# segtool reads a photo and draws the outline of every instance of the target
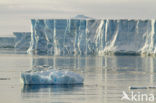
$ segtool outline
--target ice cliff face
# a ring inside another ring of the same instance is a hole
[[[151,54],[156,53],[156,33],[155,35],[156,28],[156,24],[155,20],[102,20],[80,19],[60,19],[40,20],[34,19],[30,22],[32,22],[32,30],[31,45],[28,51],[29,53],[38,54],[60,55],[102,55],[106,53],[116,53],[137,54]]]
[[[15,38],[13,37],[0,37],[0,48],[14,48],[15,40]]]
[[[25,51],[29,48],[31,39],[31,33],[29,32],[14,32],[15,37],[16,35],[15,42],[15,49],[17,50],[21,50]]]

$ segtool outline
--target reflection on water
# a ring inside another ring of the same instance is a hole
[[[59,86],[55,85],[49,86],[50,85],[32,86],[27,86],[23,88],[22,93],[22,97],[25,98],[31,98],[33,102],[34,100],[35,102],[38,97],[39,96],[35,96],[40,94],[39,98],[42,98],[41,97],[45,99],[49,98],[52,102],[74,102],[81,103],[95,103],[93,102],[102,103],[104,102],[109,103],[107,102],[114,103],[119,103],[123,102],[120,99],[122,95],[122,91],[126,91],[130,94],[129,86],[154,86],[155,83],[156,85],[155,69],[156,59],[151,57],[129,56],[116,56],[94,57],[46,57],[42,56],[44,57],[33,57],[32,62],[32,67],[46,67],[66,69],[74,71],[80,73],[84,76],[85,81],[83,86]],[[154,90],[142,90],[138,92],[149,93],[155,93],[156,91]],[[49,101],[43,101],[46,102],[51,102]]]
[[[11,78],[8,80],[0,80],[0,101],[4,103],[11,103],[9,102],[18,103],[74,103],[96,103],[94,102],[101,103],[122,103],[121,99],[122,91],[127,91],[125,92],[129,93],[133,90],[129,90],[129,86],[156,86],[156,58],[152,57],[128,56],[108,56],[98,57],[100,56],[94,57],[64,57],[42,56],[36,56],[32,57],[27,55],[17,55],[13,54],[11,55],[0,55],[0,78]],[[21,87],[19,79],[20,77],[20,73],[29,70],[34,68],[32,67],[39,67],[44,68],[51,67],[49,68],[67,69],[81,74],[84,78],[84,85],[60,85],[62,86],[54,85],[29,85],[31,86],[26,85]],[[156,94],[156,89],[149,89],[147,90],[136,90],[133,92],[147,93],[151,93]],[[9,95],[10,99],[7,99]]]
[[[104,68],[109,70],[123,72],[128,71],[132,71],[139,72],[139,71],[151,73],[155,72],[154,68],[156,65],[156,59],[151,57],[147,57],[133,56],[106,56],[102,57],[33,57],[32,67],[40,66],[43,67],[47,67],[45,66],[56,68],[60,68],[76,70],[78,69],[84,70],[86,68]]]
[[[46,92],[55,92],[68,91],[72,91],[77,90],[83,86],[82,84],[77,84],[79,85],[24,85],[22,91],[24,93],[40,92],[43,92],[41,91]]]

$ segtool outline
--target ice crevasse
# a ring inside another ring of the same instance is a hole
[[[59,55],[102,55],[106,53],[113,53],[140,54],[155,54],[156,52],[156,24],[155,20],[130,20],[126,19],[116,20],[104,19],[106,20],[100,19],[31,19],[32,27],[31,44],[28,50],[28,53],[37,54]]]

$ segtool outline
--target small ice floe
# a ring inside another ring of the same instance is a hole
[[[50,69],[48,70],[34,71],[32,70],[25,72],[21,74],[21,79],[22,79],[24,84],[82,84],[84,80],[82,76],[81,75],[74,72],[65,70]]]
[[[141,87],[133,86],[128,87],[131,89],[156,89],[156,87],[154,86],[150,86],[149,87],[141,86],[143,87],[139,86]]]

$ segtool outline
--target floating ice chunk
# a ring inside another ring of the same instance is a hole
[[[156,86],[144,87],[146,86],[138,87],[134,86],[130,86],[130,89],[156,89]]]
[[[84,80],[82,76],[78,74],[71,71],[63,70],[49,69],[51,70],[35,71],[28,71],[24,73],[21,74],[21,77],[25,85],[26,84],[82,84]]]
[[[131,86],[130,89],[147,89],[147,87],[137,87]]]

